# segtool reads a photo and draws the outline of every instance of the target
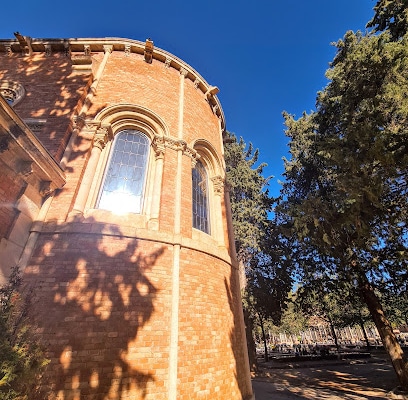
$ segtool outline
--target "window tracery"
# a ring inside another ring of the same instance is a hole
[[[114,211],[140,213],[142,209],[143,197],[150,143],[146,135],[138,131],[126,129],[116,134],[113,142],[109,159],[104,176],[98,201],[98,208]]]
[[[192,171],[192,205],[193,227],[202,231],[209,234],[210,233],[209,216],[208,189],[208,177],[207,172],[201,162],[197,160],[196,164]]]
[[[14,106],[19,103],[22,99],[24,97],[25,93],[24,87],[20,84],[15,82],[6,81],[2,81],[1,83],[0,81],[0,93],[6,100],[10,106]]]

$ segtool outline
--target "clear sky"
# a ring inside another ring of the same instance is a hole
[[[347,30],[365,30],[365,24],[372,18],[375,0],[200,0],[183,1],[179,0],[98,0],[79,1],[23,0],[16,2],[8,0],[3,2],[1,9],[0,39],[14,38],[13,32],[18,31],[23,35],[35,38],[59,38],[120,37],[143,41],[151,37],[155,46],[163,49],[182,59],[200,73],[208,83],[220,87],[219,97],[225,114],[227,129],[260,149],[260,161],[266,162],[265,176],[273,175],[270,185],[270,194],[277,195],[280,187],[278,181],[283,170],[282,156],[287,156],[287,139],[285,135],[282,114],[284,110],[299,117],[304,112],[314,110],[316,93],[326,85],[325,72],[335,53],[335,49],[331,44],[344,36]]]

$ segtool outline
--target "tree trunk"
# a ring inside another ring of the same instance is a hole
[[[367,351],[370,351],[370,345],[369,341],[365,328],[363,319],[362,319],[360,315],[359,320],[359,324],[363,333],[365,342],[366,342]]]
[[[330,317],[328,317],[328,319],[331,331],[335,344],[337,351],[338,355],[340,352],[340,347],[338,343],[338,339],[337,334],[336,334],[334,325]]]
[[[267,345],[266,336],[264,328],[263,320],[261,316],[258,313],[258,316],[262,333],[262,336],[264,344],[264,360],[266,363],[269,359],[268,354],[268,350]]]
[[[257,370],[256,347],[253,335],[253,320],[251,317],[249,312],[245,306],[243,311],[244,315],[245,329],[246,334],[248,353],[249,360],[250,366],[250,370],[253,372],[257,371]]]
[[[385,315],[380,302],[374,291],[374,289],[364,274],[360,274],[360,288],[362,295],[380,335],[383,345],[389,356],[401,386],[404,390],[408,390],[408,364],[401,347],[398,342],[391,326]]]

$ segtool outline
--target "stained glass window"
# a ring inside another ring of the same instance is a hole
[[[149,149],[149,140],[143,133],[131,130],[124,130],[116,135],[113,143],[109,161],[107,166],[99,199],[98,206],[99,208],[117,212],[127,212],[140,213],[142,208],[143,194]]]
[[[192,182],[193,196],[192,203],[193,227],[202,231],[206,233],[210,233],[209,221],[208,198],[208,180],[207,173],[204,167],[200,161],[197,161],[196,165],[192,172]]]

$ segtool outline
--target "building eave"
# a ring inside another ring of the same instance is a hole
[[[0,53],[6,53],[10,55],[18,53],[24,56],[30,56],[34,53],[41,53],[50,54],[56,52],[63,52],[72,59],[73,57],[91,53],[103,52],[106,46],[111,46],[113,51],[119,51],[144,55],[146,50],[146,42],[142,42],[137,40],[120,38],[80,38],[58,39],[41,39],[24,36],[24,41],[16,39],[0,39]],[[221,129],[225,131],[225,117],[218,97],[215,95],[207,96],[215,86],[209,84],[196,70],[179,58],[168,52],[154,46],[151,55],[152,59],[163,63],[168,67],[174,68],[185,73],[187,78],[193,81],[196,87],[202,91],[213,110],[214,114],[220,119],[221,125]]]

